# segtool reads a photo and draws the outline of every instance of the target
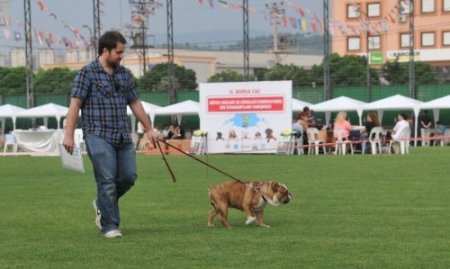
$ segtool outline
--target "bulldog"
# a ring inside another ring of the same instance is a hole
[[[247,215],[246,226],[255,222],[257,226],[264,227],[271,227],[264,223],[263,211],[267,203],[276,206],[283,204],[287,204],[294,197],[287,189],[286,185],[273,181],[264,182],[254,181],[244,182],[228,181],[223,183],[210,186],[209,189],[209,196],[211,204],[213,208],[208,214],[208,227],[214,226],[213,222],[215,217],[220,214],[220,220],[224,227],[230,228],[230,226],[227,219],[229,207],[241,210]]]

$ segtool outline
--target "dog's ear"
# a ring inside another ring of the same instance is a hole
[[[272,181],[270,185],[272,190],[275,192],[278,191],[278,190],[280,186],[280,184],[278,182],[274,181]]]

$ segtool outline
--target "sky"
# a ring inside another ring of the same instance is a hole
[[[241,12],[233,8],[233,4],[242,4],[241,0],[173,0],[174,41],[183,43],[187,42],[200,44],[228,42],[241,40],[243,35],[242,30],[243,18]],[[77,38],[66,26],[77,29],[82,36],[90,37],[89,29],[82,25],[92,26],[93,17],[92,12],[93,7],[92,0],[31,0],[31,14],[32,28],[37,32],[41,32],[45,35],[50,34],[71,40]],[[7,26],[0,27],[0,46],[23,46],[24,40],[19,36],[23,34],[23,23],[24,19],[23,0],[0,0],[0,2],[10,2],[11,23]],[[102,30],[117,29],[124,29],[124,26],[131,23],[131,11],[129,0],[103,0],[102,13]],[[259,0],[249,0],[249,8],[255,12],[249,16],[249,22],[250,36],[271,35],[272,29],[267,14],[266,4],[272,4],[277,1]],[[149,43],[166,43],[167,37],[166,5],[166,0],[155,0],[162,5],[157,8],[154,15],[149,16],[148,22],[149,30]],[[308,13],[322,16],[322,1],[316,0],[286,0],[284,6],[287,16],[300,17],[299,12],[292,7],[299,7]],[[281,27],[280,32],[296,33],[301,31],[292,27]],[[46,47],[45,42],[40,43],[36,42],[36,47]],[[228,9],[219,3],[228,3]],[[209,1],[213,2],[213,7],[210,6]]]

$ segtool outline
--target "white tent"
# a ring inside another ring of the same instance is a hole
[[[295,98],[292,98],[292,111],[302,111],[305,106],[309,106],[308,107],[312,106],[312,104]]]
[[[371,110],[377,110],[379,118],[381,124],[383,115],[383,111],[388,110],[413,110],[415,118],[415,137],[417,137],[417,129],[418,121],[419,107],[423,102],[407,97],[400,95],[396,95],[389,97],[376,101],[370,103],[365,105],[363,109],[364,111]],[[417,139],[414,143],[416,144]]]
[[[346,111],[356,111],[358,115],[359,119],[359,125],[362,125],[362,119],[361,121],[362,113],[362,107],[368,103],[348,97],[342,96],[329,100],[310,106],[310,109],[316,112],[325,112],[326,125],[330,123],[331,112]]]
[[[442,97],[426,102],[423,103],[418,106],[419,110],[432,109],[433,109],[434,120],[437,121],[439,120],[439,115],[440,109],[450,109],[450,94],[446,96]]]
[[[198,115],[200,111],[200,107],[199,103],[191,100],[187,100],[182,102],[170,105],[157,109],[154,111],[155,115],[176,115],[178,123],[180,124],[182,115]]]
[[[155,105],[154,104],[143,101],[141,101],[143,107],[146,114],[150,116],[152,124],[153,124],[154,120],[154,111],[157,109],[161,108],[161,106]],[[128,116],[132,116],[131,118],[132,130],[133,134],[135,132],[135,128],[136,120],[134,116],[132,111],[128,105],[127,108],[127,114]]]
[[[16,115],[20,112],[25,110],[25,109],[20,107],[8,104],[7,104],[0,106],[0,110],[1,130],[3,135],[5,128],[5,122],[6,118],[12,118],[13,124],[13,129],[17,128],[16,127]]]
[[[57,127],[59,130],[60,126],[60,120],[61,118],[66,116],[68,111],[68,108],[63,106],[52,103],[47,104],[28,109],[21,112],[17,113],[16,117],[19,118],[44,118],[45,127],[46,126],[48,126],[48,117],[55,117],[57,121]]]

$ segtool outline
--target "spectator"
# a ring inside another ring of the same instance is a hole
[[[410,135],[409,137],[410,132],[408,132],[410,129],[410,124],[408,123],[406,114],[402,113],[399,113],[397,117],[397,121],[392,132],[392,142],[399,142],[397,143],[392,143],[393,147],[394,153],[399,153],[399,149],[397,144],[401,142],[406,139],[410,140]]]
[[[420,123],[421,139],[421,145],[424,146],[429,146],[430,144],[430,137],[431,133],[432,121],[428,114],[428,111],[426,110],[425,109],[422,113],[421,117],[419,119]]]
[[[333,134],[334,138],[338,138],[338,130],[341,130],[342,139],[344,140],[348,140],[350,133],[350,132],[352,128],[350,123],[347,119],[346,120],[347,116],[346,112],[339,112],[336,117],[335,120],[334,125],[334,129]]]

